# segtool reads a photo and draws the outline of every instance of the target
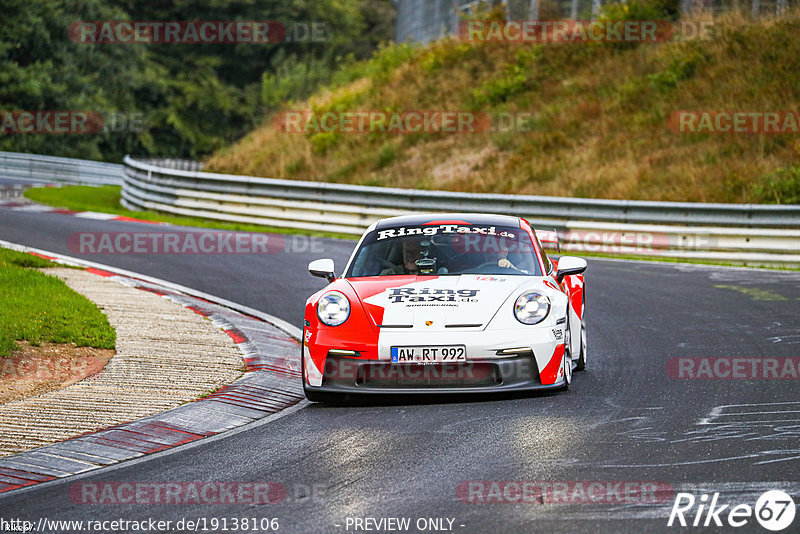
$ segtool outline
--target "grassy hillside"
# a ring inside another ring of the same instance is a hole
[[[328,88],[304,102],[287,102],[283,109],[324,111],[365,110],[476,110],[488,112],[531,112],[528,132],[452,134],[324,133],[286,133],[275,130],[271,117],[239,143],[218,152],[208,161],[208,170],[283,178],[430,189],[591,197],[718,202],[800,203],[800,135],[677,133],[666,127],[671,113],[680,110],[797,111],[800,93],[800,12],[779,19],[752,21],[733,13],[714,21],[712,39],[629,44],[466,42],[451,38],[423,47],[393,46],[380,50],[371,61],[337,75]]]

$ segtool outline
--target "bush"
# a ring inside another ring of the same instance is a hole
[[[328,150],[338,143],[340,136],[338,133],[332,132],[321,132],[312,135],[309,139],[312,146],[313,151],[319,154],[326,154]]]
[[[698,50],[687,51],[685,56],[677,56],[673,58],[667,68],[660,72],[646,76],[648,81],[654,89],[664,92],[675,88],[682,81],[690,78],[694,76],[697,70],[698,66],[706,60],[705,56]]]
[[[636,21],[676,21],[680,15],[680,5],[679,0],[631,0],[626,2],[615,2],[607,4],[601,8],[600,20],[617,21],[631,20]],[[640,42],[624,41],[610,41],[606,44],[619,49],[628,49],[637,47]]]
[[[635,20],[646,21],[669,20],[674,21],[678,19],[680,15],[680,0],[632,0],[625,2],[612,2],[602,6],[600,19],[605,20]]]
[[[386,143],[388,144],[383,145],[379,151],[376,164],[376,169],[380,169],[385,167],[393,163],[398,156],[397,149],[395,145],[391,143]]]
[[[800,166],[794,166],[777,170],[770,173],[763,178],[761,183],[756,186],[756,194],[762,201],[767,203],[788,204],[800,204]]]

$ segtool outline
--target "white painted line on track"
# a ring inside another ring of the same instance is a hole
[[[111,220],[115,219],[120,216],[113,214],[94,212],[79,212],[74,214],[74,217],[97,220]]]

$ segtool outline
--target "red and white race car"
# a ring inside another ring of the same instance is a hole
[[[306,301],[302,351],[303,382],[306,397],[313,401],[333,400],[349,393],[409,393],[476,392],[568,388],[572,380],[573,369],[582,370],[586,363],[586,334],[584,322],[584,274],[587,264],[582,258],[563,256],[557,261],[548,257],[531,225],[523,219],[509,216],[466,214],[437,214],[394,217],[376,222],[365,231],[340,277],[335,276],[333,259],[320,259],[309,263],[310,274],[327,278],[330,284]]]

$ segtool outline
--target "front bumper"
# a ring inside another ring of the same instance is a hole
[[[363,333],[329,329],[315,331],[305,330],[303,344],[304,384],[308,390],[321,391],[407,392],[492,391],[539,389],[552,389],[564,386],[562,365],[564,349],[563,340],[563,326],[559,325],[498,330],[460,330],[425,332],[382,331],[376,343],[364,342]],[[465,345],[467,352],[467,362],[430,365],[408,364],[391,364],[391,348],[395,346],[427,345]],[[525,352],[506,354],[502,353],[526,348]],[[343,351],[350,351],[354,356],[337,355]]]
[[[557,389],[566,385],[563,377],[552,384],[541,384],[538,365],[531,352],[509,357],[468,361],[464,363],[456,363],[425,365],[413,364],[393,364],[384,360],[362,360],[344,357],[328,356],[322,378],[321,386],[304,385],[307,390],[330,393],[384,394],[457,393],[479,393]]]

